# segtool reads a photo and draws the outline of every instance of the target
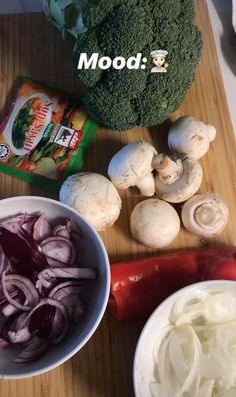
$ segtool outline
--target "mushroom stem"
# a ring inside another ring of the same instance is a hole
[[[149,173],[151,174],[148,175],[139,182],[136,185],[136,186],[139,190],[142,196],[150,197],[154,195],[155,191],[155,184],[153,174]]]
[[[182,162],[179,158],[176,162],[171,159],[168,155],[164,154],[158,154],[153,158],[152,165],[155,170],[159,172],[159,177],[162,181],[163,183],[170,184],[172,183],[180,178],[183,172],[183,167]]]

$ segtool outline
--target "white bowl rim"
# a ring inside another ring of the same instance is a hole
[[[100,323],[102,319],[107,306],[110,290],[110,264],[107,252],[104,244],[100,236],[93,226],[80,214],[75,210],[71,207],[57,200],[45,197],[37,196],[21,195],[2,199],[1,198],[0,202],[12,202],[20,200],[38,200],[51,203],[56,204],[63,207],[71,212],[76,216],[80,218],[87,224],[94,234],[102,250],[104,256],[106,268],[107,282],[105,294],[103,303],[102,308],[93,326],[82,342],[78,345],[71,351],[58,361],[47,366],[46,365],[44,369],[34,370],[30,372],[28,371],[24,372],[23,370],[19,375],[10,375],[0,374],[0,380],[7,379],[19,379],[32,377],[37,375],[41,375],[59,366],[68,360],[78,352],[88,341],[92,336],[96,330]]]
[[[166,302],[172,298],[179,295],[186,290],[190,289],[191,288],[195,288],[200,287],[206,285],[220,285],[224,284],[229,285],[236,285],[236,281],[232,280],[217,279],[215,280],[209,280],[201,281],[196,283],[190,284],[176,291],[172,294],[170,295],[158,305],[147,320],[141,332],[136,346],[133,363],[133,381],[134,393],[135,397],[138,397],[138,392],[137,388],[136,375],[137,371],[136,369],[137,363],[137,359],[139,348],[142,342],[143,336],[150,323],[152,322],[153,318],[156,314],[162,307],[162,306],[166,305]]]

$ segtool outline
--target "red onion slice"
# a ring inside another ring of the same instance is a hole
[[[70,231],[69,233],[68,229],[66,225],[58,225],[53,228],[53,235],[56,236],[60,236],[65,237],[69,239],[70,237]]]
[[[3,272],[3,271],[7,270],[7,269],[9,265],[9,261],[4,252],[1,246],[0,244],[0,278],[1,276]]]
[[[33,236],[36,241],[40,242],[48,237],[52,234],[52,230],[49,223],[47,218],[45,214],[43,213],[42,213],[35,222],[33,226]]]
[[[14,314],[6,319],[7,320],[3,323],[0,336],[5,340],[8,342],[9,342],[9,338],[8,333],[9,331],[13,332],[17,332],[21,327],[22,324],[26,318],[28,314],[26,312],[22,312],[22,313],[19,314],[19,313]]]
[[[51,237],[47,238],[41,242],[41,248],[43,253],[48,257],[59,260],[60,262],[64,262],[66,264],[71,264],[74,262],[76,254],[74,246],[68,238],[60,236],[53,236],[55,237]]]
[[[63,339],[68,329],[69,323],[69,315],[67,310],[64,304],[52,298],[44,298],[38,303],[36,307],[33,308],[26,318],[22,324],[22,328],[23,328],[29,324],[31,320],[32,315],[41,307],[45,305],[49,305],[53,307],[54,307],[60,311],[62,317],[60,323],[61,329],[59,334],[60,335],[55,338],[53,336],[52,344],[56,344]],[[48,336],[49,340],[50,338],[50,333]]]
[[[49,348],[49,341],[43,339],[36,336],[34,336],[31,340],[29,344],[14,361],[16,363],[25,363],[34,361],[42,356]]]
[[[35,216],[33,215],[31,215],[25,212],[23,212],[16,215],[12,216],[11,216],[1,221],[0,226],[2,226],[12,232],[17,233],[20,227],[21,227],[25,224],[27,224],[32,222],[35,220]]]
[[[66,267],[64,268],[49,268],[45,269],[38,274],[38,278],[42,285],[46,288],[50,288],[53,284],[54,283],[56,278],[82,279],[95,279],[97,274],[96,270],[91,268],[72,268]]]
[[[82,306],[80,300],[79,301],[79,296],[81,292],[81,284],[77,281],[66,281],[68,282],[61,283],[52,289],[49,295],[49,297],[51,297],[63,303],[66,307],[71,318],[74,320],[83,314]]]
[[[74,294],[72,294],[63,296],[60,300],[65,306],[67,309],[71,319],[75,322],[79,320],[79,317],[84,314],[84,311],[83,306],[78,293]]]
[[[19,312],[20,309],[15,307],[14,305],[13,307],[13,305],[9,303],[2,308],[2,312],[5,317],[7,317],[11,316],[11,315],[16,313]],[[20,299],[18,302],[20,303]]]
[[[66,266],[67,264],[63,262],[60,261],[60,260],[52,258],[53,257],[46,256],[46,260],[47,260],[49,266],[52,267],[62,267],[62,268]]]
[[[49,294],[48,297],[59,300],[61,300],[64,296],[72,294],[77,293],[79,294],[81,291],[81,284],[79,281],[75,280],[71,280],[59,284],[52,289]]]
[[[34,305],[36,305],[39,301],[39,295],[36,289],[31,281],[27,278],[23,276],[16,274],[12,274],[6,275],[6,274],[5,270],[2,275],[2,285],[4,293],[5,296],[9,303],[16,307],[17,308],[24,311],[30,311]],[[21,303],[11,297],[8,291],[8,287],[12,287],[12,286],[16,287],[21,290],[24,294],[25,296],[25,304],[22,305]]]
[[[18,231],[17,234],[12,232],[1,226],[0,227],[0,243],[5,254],[8,258],[12,266],[16,269],[18,273],[25,275],[30,276],[34,275],[35,271],[39,271],[48,266],[46,259],[44,255],[40,250],[38,244],[28,232],[21,227]]]
[[[19,329],[19,330],[15,332],[16,331],[8,331],[8,337],[10,342],[13,343],[23,343],[27,342],[32,338],[32,334],[29,331],[28,327],[23,327],[25,328]]]

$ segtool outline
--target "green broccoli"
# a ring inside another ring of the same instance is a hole
[[[195,13],[193,0],[125,0],[69,0],[65,3],[54,0],[44,0],[45,6],[54,22],[78,37],[73,56],[75,69],[81,52],[86,52],[89,58],[93,53],[99,53],[100,58],[106,55],[112,58],[119,55],[127,58],[139,52],[149,60],[145,70],[130,70],[126,68],[122,70],[110,69],[106,72],[99,69],[77,70],[78,77],[88,90],[84,100],[89,112],[106,125],[119,130],[128,128],[137,124],[145,126],[161,123],[180,105],[187,90],[193,81],[195,68],[200,56],[201,44],[200,33],[193,23]],[[150,57],[150,52],[157,49],[166,49],[168,53],[168,74],[151,74],[152,64]],[[83,28],[77,29],[80,24]]]
[[[81,81],[88,89],[84,99],[88,112],[108,127],[119,130],[131,128],[136,125],[149,126],[162,123],[174,111],[178,108],[193,80],[196,66],[199,60],[202,44],[200,31],[194,25],[194,0],[89,0],[82,11],[83,22],[87,31],[78,37],[73,56],[75,69],[76,69],[81,51],[90,55],[95,52],[102,56],[116,57],[121,56],[126,59],[139,53],[148,60],[145,69],[131,70],[127,69],[117,70],[112,67],[106,70],[95,69],[75,70]],[[169,65],[166,73],[150,73],[153,66],[150,55],[152,51],[161,49],[168,51],[167,61]]]

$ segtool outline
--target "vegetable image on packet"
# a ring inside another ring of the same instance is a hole
[[[17,177],[26,181],[54,191],[58,191],[62,183],[68,176],[77,172],[82,168],[88,148],[93,141],[98,124],[88,116],[81,102],[56,89],[50,87],[42,83],[23,77],[19,89],[8,115],[0,126],[0,171]]]

